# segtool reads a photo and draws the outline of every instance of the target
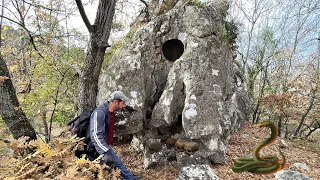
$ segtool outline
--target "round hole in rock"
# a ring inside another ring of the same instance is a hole
[[[166,59],[170,61],[174,61],[179,58],[180,58],[184,51],[184,46],[182,42],[180,40],[176,39],[172,39],[165,42],[162,47],[162,52]]]

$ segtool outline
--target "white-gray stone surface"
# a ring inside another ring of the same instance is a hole
[[[279,180],[311,180],[311,178],[310,178],[304,174],[300,173],[300,172],[288,170],[282,170],[278,171],[275,175],[275,179],[276,178]]]
[[[306,163],[295,163],[292,165],[298,168],[301,168],[305,170],[309,171],[310,169],[307,165]]]
[[[217,175],[213,172],[209,165],[191,164],[190,165],[183,167],[182,167],[176,180],[217,180],[219,179]]]
[[[176,138],[200,143],[200,148],[194,155],[222,164],[225,160],[227,138],[231,132],[238,128],[249,118],[250,108],[248,99],[239,70],[233,64],[231,45],[220,36],[224,28],[224,18],[212,7],[182,6],[158,17],[143,26],[136,32],[131,40],[122,46],[114,56],[106,69],[106,73],[102,74],[99,81],[98,103],[105,101],[110,93],[118,89],[124,91],[131,100],[130,105],[138,110],[116,126],[116,135],[140,133],[139,137],[144,147],[150,139],[155,139],[157,135],[169,135]],[[163,56],[162,46],[165,42],[172,39],[176,39],[182,42],[184,46],[184,53],[176,61],[169,61]],[[165,148],[155,156],[151,154],[146,148],[141,148],[144,152],[144,156],[146,164],[154,164],[152,160],[162,160],[168,157],[165,151],[172,151]]]

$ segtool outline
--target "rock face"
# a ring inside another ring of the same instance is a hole
[[[175,179],[178,180],[195,180],[193,179],[202,180],[217,180],[219,179],[217,175],[213,172],[210,166],[206,165],[197,165],[191,164],[191,165],[181,168],[181,169],[177,178]]]
[[[231,132],[240,127],[250,114],[249,102],[244,87],[241,75],[233,64],[231,45],[222,37],[225,31],[223,17],[212,7],[183,6],[160,16],[140,28],[129,42],[123,45],[119,51],[115,54],[106,70],[106,73],[101,75],[99,82],[98,104],[105,101],[108,95],[115,90],[123,90],[131,99],[130,105],[139,111],[122,119],[118,126],[116,134],[132,134],[137,142],[142,142],[135,146],[143,150],[146,168],[158,163],[165,163],[170,160],[181,159],[179,154],[184,153],[183,147],[177,150],[174,145],[167,142],[168,138],[190,142],[195,142],[198,146],[196,151],[188,154],[191,163],[201,159],[201,162],[211,161],[222,164],[225,160],[225,149],[227,139]],[[149,144],[155,141],[160,141],[164,145],[159,152],[149,151]]]

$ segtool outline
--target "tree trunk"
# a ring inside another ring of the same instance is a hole
[[[49,135],[48,124],[46,120],[46,111],[44,110],[42,110],[42,120],[44,128],[45,134],[45,142],[48,143],[49,143]]]
[[[0,114],[2,118],[12,134],[15,139],[17,139],[23,136],[29,136],[31,140],[32,139],[37,139],[36,134],[34,128],[32,127],[25,114],[22,110],[17,99],[16,92],[12,83],[7,66],[1,55],[0,57],[0,110]]]
[[[80,114],[85,111],[92,109],[96,106],[96,98],[98,91],[98,81],[102,63],[104,59],[105,48],[100,48],[93,45],[95,43],[91,42],[91,44],[88,50],[85,64],[80,75],[79,84],[78,86],[79,90],[78,108],[79,114]],[[95,37],[91,37],[92,39],[96,39]]]
[[[283,117],[281,116],[278,120],[278,136],[281,137],[282,123]]]
[[[96,98],[98,91],[98,82],[102,64],[104,59],[105,51],[108,46],[108,41],[112,25],[112,22],[115,11],[116,0],[100,0],[94,25],[91,25],[86,16],[84,9],[80,0],[76,0],[77,5],[79,9],[81,15],[90,33],[90,39],[89,46],[87,52],[85,63],[81,70],[78,88],[79,88],[78,109],[78,115],[85,111],[92,109],[96,106]]]
[[[296,130],[295,129],[294,138],[298,138],[297,137],[300,131],[302,126],[306,119],[314,104],[315,95],[315,91],[313,89],[311,100],[310,98],[309,105],[306,111],[302,116],[300,120],[299,124]]]

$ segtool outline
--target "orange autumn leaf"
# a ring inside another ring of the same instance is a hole
[[[14,110],[18,111],[21,107],[22,106],[17,106],[19,107],[14,107]]]

